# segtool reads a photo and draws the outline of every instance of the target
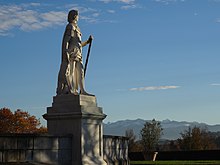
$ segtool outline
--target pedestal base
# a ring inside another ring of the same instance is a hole
[[[47,107],[47,113],[42,116],[47,120],[47,125],[49,134],[58,135],[71,134],[73,135],[72,144],[72,164],[75,165],[106,165],[106,163],[103,159],[103,129],[102,120],[107,116],[103,113],[102,108],[98,107],[95,96],[77,95],[69,94],[67,95],[59,95],[54,97],[52,107]]]

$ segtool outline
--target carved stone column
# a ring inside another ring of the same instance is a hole
[[[97,106],[96,96],[78,95],[69,94],[65,95],[56,95],[53,99],[52,107],[47,107],[47,113],[42,116],[47,120],[47,126],[49,134],[58,135],[71,134],[73,135],[72,142],[72,165],[106,165],[106,163],[103,159],[103,126],[102,121],[107,116],[103,113],[102,108]]]

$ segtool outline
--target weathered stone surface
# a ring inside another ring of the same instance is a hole
[[[60,139],[54,138],[50,138],[46,137],[38,138],[36,137],[34,140],[34,149],[48,149],[57,150],[59,149],[59,145],[58,140]]]
[[[109,165],[113,165],[118,164],[123,165],[127,165],[129,164],[128,151],[128,139],[125,137],[116,136],[104,135],[104,139],[103,143],[104,147],[104,159],[107,163]]]
[[[72,145],[68,145],[72,143],[72,136],[59,136],[43,135],[23,134],[19,134],[3,135],[3,133],[0,137],[0,146],[7,146],[3,148],[0,148],[0,164],[4,163],[19,162],[26,162],[45,163],[53,165],[70,165],[71,161]],[[9,141],[11,143],[11,147],[9,143]]]
[[[5,149],[0,148],[0,164],[16,162],[33,162],[34,164],[38,164],[45,163],[53,165],[72,165],[72,156],[74,152],[77,152],[75,148],[72,144],[72,136],[60,136],[30,135],[24,134],[26,135],[14,135],[15,134],[8,136],[0,135],[0,145],[2,145],[3,141],[2,139],[6,140],[8,138],[12,141],[30,142],[36,145],[31,148],[27,148],[27,145],[21,146],[17,149]],[[89,139],[85,143],[89,144],[86,149],[87,152],[89,149],[93,152],[88,152],[82,156],[83,163],[92,164],[95,162],[98,165],[103,161],[100,156],[93,157],[94,152],[93,149],[96,150],[98,149],[95,147],[101,147],[100,152],[103,146],[103,156],[105,161],[109,165],[113,165],[117,164],[128,165],[128,147],[127,138],[123,137],[114,136],[110,136],[104,135],[103,140],[103,145],[102,147],[98,145],[93,147],[93,141]],[[55,142],[59,144],[57,149],[45,149],[49,146]],[[46,147],[42,146],[39,142],[46,140],[50,144]],[[36,138],[38,142],[35,143]],[[76,156],[74,161],[76,163]]]
[[[103,112],[101,107],[98,107],[97,104],[96,97],[94,96],[66,94],[67,95],[59,95],[54,97],[53,100],[52,107],[47,108],[47,114],[44,115],[44,117],[47,121],[48,130],[50,134],[73,134],[72,145],[73,149],[74,147],[74,151],[72,154],[72,164],[88,164],[107,165],[103,159],[103,129],[102,120],[107,116]]]
[[[34,138],[28,138],[18,137],[17,140],[17,149],[33,149],[34,145],[33,140],[34,142]]]

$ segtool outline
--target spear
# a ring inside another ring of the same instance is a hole
[[[89,39],[90,41],[89,46],[86,59],[84,71],[84,77],[85,77],[88,63],[90,52],[92,43],[92,39],[91,35]]]

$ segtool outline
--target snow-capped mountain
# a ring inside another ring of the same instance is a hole
[[[209,125],[204,123],[192,122],[180,121],[182,122],[176,121],[172,121],[168,119],[162,121],[160,121],[163,131],[162,139],[176,139],[180,138],[180,133],[183,132],[185,131],[183,130],[188,130],[188,127],[192,127],[196,126],[198,127],[207,129],[207,130],[212,132],[216,132],[220,131],[220,124],[216,125]],[[104,134],[109,135],[124,136],[127,129],[133,129],[138,139],[140,136],[140,131],[143,127],[145,122],[150,120],[137,119],[135,120],[123,120],[111,123],[104,124]]]

